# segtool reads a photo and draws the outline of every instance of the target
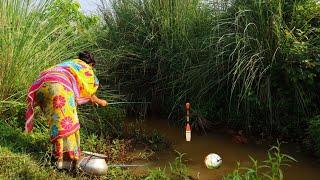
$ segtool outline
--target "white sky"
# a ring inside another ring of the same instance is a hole
[[[100,0],[76,0],[81,4],[81,8],[83,12],[84,11],[87,14],[95,13],[98,9],[98,5],[102,4],[101,3]]]

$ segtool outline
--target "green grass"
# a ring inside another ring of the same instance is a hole
[[[21,126],[20,126],[13,122],[11,126],[7,122],[0,121],[0,178],[7,179],[46,179],[50,178],[61,179],[68,179],[76,177],[78,179],[89,179],[93,177],[82,174],[71,173],[66,171],[59,171],[51,161],[51,145],[49,141],[49,133],[45,125],[38,126],[32,134],[24,134]],[[110,163],[128,163],[134,160],[148,160],[150,157],[155,155],[155,153],[142,152],[138,156],[129,155],[134,145],[135,141],[108,136],[108,137],[92,133],[90,136],[86,129],[82,129],[81,134],[81,146],[82,150],[90,151],[108,155],[107,161]],[[122,168],[110,168],[108,174],[102,177],[95,177],[95,179],[143,179],[146,178],[132,173]],[[172,167],[172,172],[177,176],[182,176],[185,171],[180,169],[181,165],[180,157],[169,166]],[[148,142],[143,142],[141,139],[136,142],[150,144],[151,149],[159,150],[158,145],[161,146],[163,142],[156,141],[151,143],[147,141],[149,139],[142,139]],[[44,123],[44,121],[36,121],[38,125]],[[157,143],[157,148],[154,148],[155,144],[152,143]],[[152,140],[159,138],[148,138]],[[16,121],[18,119],[12,119],[12,121]],[[147,138],[147,134],[143,136]],[[162,146],[160,150],[164,150]],[[106,128],[105,131],[109,131]],[[154,175],[150,175],[152,178]],[[182,167],[186,168],[185,165]]]
[[[258,180],[262,179],[279,180],[285,179],[282,171],[282,167],[291,165],[288,163],[296,162],[296,160],[292,157],[288,155],[281,152],[280,149],[280,145],[278,142],[278,145],[273,147],[269,149],[268,153],[268,157],[265,161],[260,162],[251,157],[249,158],[252,162],[252,166],[250,167],[242,167],[240,163],[238,162],[236,167],[232,172],[222,178],[226,180],[228,179],[239,180],[245,179],[248,180]]]
[[[148,175],[143,179],[147,180],[162,180],[177,179],[186,180],[190,179],[189,173],[189,169],[187,166],[184,162],[184,153],[181,153],[176,151],[177,155],[177,157],[173,161],[168,163],[168,164],[169,165],[162,168],[150,168],[149,171]]]
[[[149,171],[149,175],[144,179],[147,180],[168,180],[170,179],[166,173],[160,168],[156,169],[150,169]]]
[[[49,141],[49,131],[46,120],[39,111],[39,108],[36,108],[35,127],[32,134],[23,134],[24,120],[24,107],[17,106],[16,108],[7,108],[5,112],[1,114],[0,129],[0,178],[9,179],[7,178],[28,179],[47,179],[51,177],[59,179],[69,179],[75,176],[80,179],[90,179],[91,177],[85,175],[66,172],[57,170],[51,160],[51,144]],[[137,160],[147,160],[152,159],[157,151],[169,150],[169,146],[164,138],[161,134],[154,132],[148,135],[145,130],[138,134],[135,130],[137,125],[127,129],[125,134],[123,127],[125,116],[123,107],[116,106],[104,108],[100,107],[98,108],[88,105],[83,107],[78,111],[82,112],[79,117],[81,124],[81,149],[87,151],[95,152],[108,155],[108,163],[128,163]],[[100,178],[96,177],[96,179],[115,179],[119,178],[140,179],[139,175],[132,174],[125,169],[119,168],[110,168],[109,173],[105,176]],[[146,146],[149,150],[137,154],[130,154],[138,143]]]
[[[193,126],[201,130],[209,128],[211,124],[224,123],[253,132],[266,131],[267,133],[280,132],[286,134],[306,125],[306,121],[301,121],[301,117],[308,117],[314,113],[318,113],[317,106],[318,94],[316,90],[317,84],[319,52],[319,13],[320,5],[313,0],[298,1],[236,0],[230,4],[216,3],[209,5],[204,4],[197,0],[167,0],[161,1],[126,0],[122,1],[112,1],[111,9],[104,9],[104,29],[98,33],[98,47],[102,49],[101,54],[104,58],[101,62],[106,64],[105,72],[107,81],[134,101],[152,101],[152,108],[162,115],[169,115],[173,119],[178,119],[177,114],[183,111],[183,105],[188,98],[192,102]]]
[[[187,166],[184,162],[184,155],[186,154],[177,152],[177,156],[175,160],[171,163],[169,163],[170,170],[170,174],[172,179],[189,179],[188,172],[189,174],[189,168]]]
[[[52,178],[63,179],[67,179],[71,178],[71,176],[64,173],[58,172],[52,167],[45,167],[31,157],[30,155],[22,153],[15,153],[4,147],[0,147],[0,178],[3,179],[45,179]]]
[[[310,119],[309,124],[308,133],[307,131],[308,136],[305,138],[304,139],[303,143],[305,144],[306,148],[306,152],[315,152],[315,153],[319,158],[320,156],[320,140],[319,136],[320,132],[320,116],[318,115]]]
[[[54,64],[68,58],[75,56],[77,52],[92,45],[88,42],[78,43],[81,35],[73,31],[77,30],[69,24],[65,23],[59,16],[65,12],[49,10],[53,2],[52,0],[41,1],[19,0],[5,0],[0,2],[0,89],[0,103],[1,107],[5,103],[15,103],[24,102],[25,95],[29,86],[36,78],[40,72]]]
[[[47,179],[51,177],[58,178],[70,178],[70,175],[63,173],[59,172],[51,166],[49,162],[50,158],[49,148],[50,146],[47,135],[46,133],[41,133],[37,132],[31,135],[27,135],[23,133],[21,129],[12,127],[5,123],[1,121],[0,124],[0,178],[7,179]]]
[[[1,120],[0,125],[0,178],[6,179],[10,178],[17,179],[46,179],[50,178],[63,179],[77,178],[78,179],[90,179],[92,177],[81,174],[70,173],[65,171],[58,171],[51,162],[51,151],[50,144],[48,140],[48,133],[44,125],[38,126],[33,134],[24,134],[21,127],[15,125],[17,123],[12,123],[13,125],[9,125]],[[91,151],[108,155],[108,162],[117,163],[126,163],[135,160],[149,160],[149,157],[142,157],[142,155],[135,157],[127,155],[132,149],[135,142],[131,140],[100,136],[94,133],[89,135],[84,128],[81,134],[81,144],[82,150]],[[250,158],[254,164],[250,167],[241,167],[239,163],[237,168],[225,177],[227,179],[239,179],[247,177],[251,179],[282,179],[282,167],[295,160],[288,155],[284,154],[280,151],[280,146],[270,148],[268,155],[268,159],[260,163],[252,158]],[[95,179],[160,179],[191,179],[189,174],[190,170],[184,159],[185,154],[177,152],[177,156],[173,161],[168,163],[167,166],[160,168],[150,168],[147,174],[141,175],[133,174],[125,169],[121,168],[110,168],[108,175],[101,177],[95,177]],[[147,138],[143,143],[150,144],[151,150],[155,142],[157,146],[156,151],[161,146],[162,140],[157,133],[153,133],[152,136],[143,135]],[[41,120],[36,123],[46,123]],[[163,147],[159,150],[164,150]],[[141,142],[141,140],[136,141]]]

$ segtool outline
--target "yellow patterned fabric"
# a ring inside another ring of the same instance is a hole
[[[38,104],[41,108],[47,119],[50,129],[50,138],[53,145],[54,153],[58,160],[63,158],[63,154],[67,154],[71,159],[78,159],[80,156],[80,141],[79,130],[80,126],[77,113],[76,105],[73,92],[68,90],[62,85],[58,83],[50,83],[52,82],[43,84],[41,88],[37,91],[36,95]]]
[[[91,66],[87,64],[83,61],[79,59],[74,59],[61,63],[42,72],[36,81],[32,85],[29,89],[27,98],[28,104],[26,115],[26,121],[25,128],[27,132],[31,132],[33,128],[33,124],[34,108],[37,105],[36,102],[35,94],[44,83],[48,83],[50,82],[55,83],[59,83],[63,86],[70,91],[73,91],[76,103],[80,105],[86,103],[90,101],[91,97],[96,91],[98,87],[99,82],[95,75]]]
[[[55,143],[53,145],[53,151],[55,155],[59,160],[64,158],[70,160],[79,160],[81,155],[80,144],[80,133],[78,129],[76,132],[66,137],[61,138],[57,139]]]
[[[54,67],[51,68],[53,69],[57,69],[55,68],[63,67],[67,69],[73,76],[74,77],[76,82],[72,83],[77,85],[77,88],[79,92],[75,92],[76,96],[76,100],[79,104],[83,104],[89,101],[91,96],[96,92],[99,84],[99,82],[94,73],[92,67],[83,61],[79,59],[75,59],[73,60],[72,60],[61,63]],[[77,97],[77,93],[79,94]]]

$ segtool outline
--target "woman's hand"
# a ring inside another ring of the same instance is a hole
[[[101,100],[100,103],[101,106],[107,106],[108,104],[109,103],[105,100]]]
[[[108,104],[108,102],[106,100],[100,99],[95,95],[92,95],[91,98],[91,102],[94,104],[98,104],[102,106],[107,106]]]

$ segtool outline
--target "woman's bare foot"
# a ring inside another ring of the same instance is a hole
[[[57,163],[57,168],[60,169],[72,170],[73,168],[73,162],[72,161],[58,160]]]

